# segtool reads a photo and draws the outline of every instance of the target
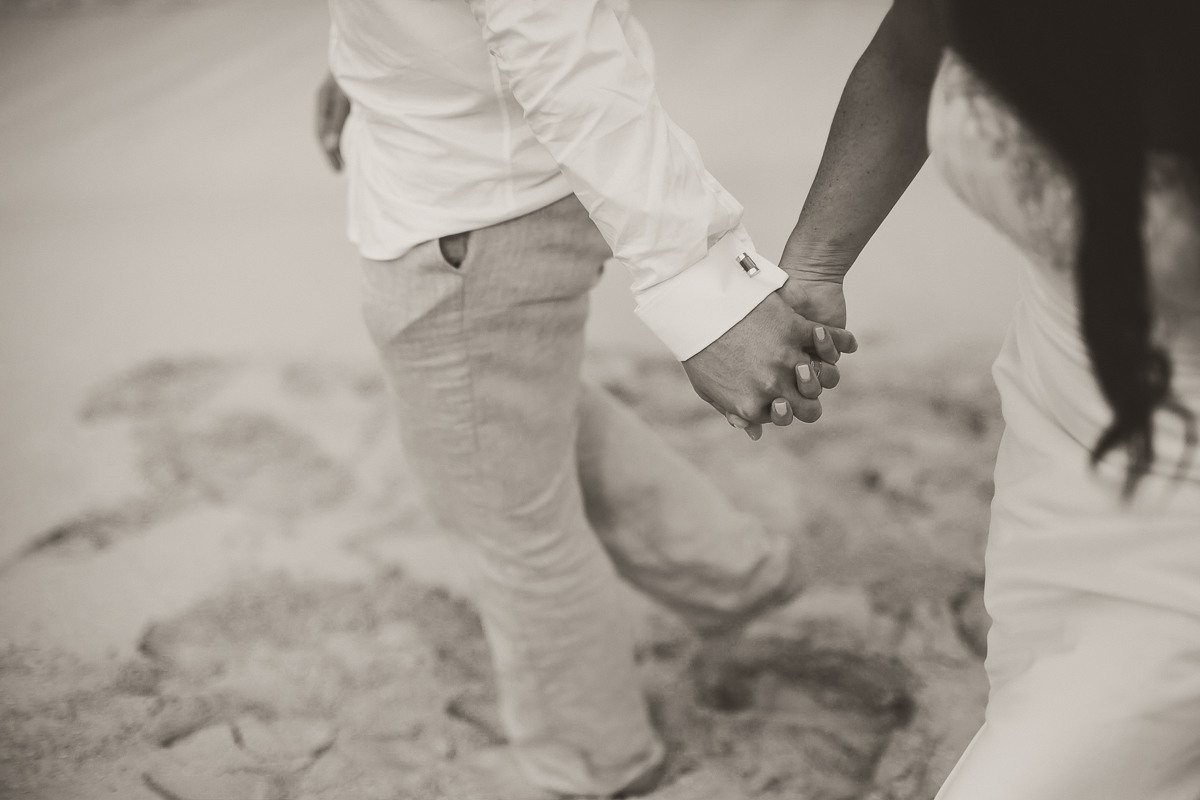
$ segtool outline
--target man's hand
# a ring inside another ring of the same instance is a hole
[[[844,330],[847,318],[842,283],[843,270],[836,267],[826,269],[806,263],[797,254],[797,249],[789,246],[784,252],[780,264],[789,277],[777,293],[794,312],[810,322],[822,324],[813,328],[813,344],[805,349],[812,361],[796,365],[797,384],[802,395],[811,399],[816,397],[822,388],[835,388],[840,381],[840,372],[836,364],[842,352],[856,352],[857,343],[853,335]],[[781,396],[772,401],[770,422],[780,426],[789,425],[795,416],[786,398]],[[761,424],[753,423],[732,412],[727,412],[726,416],[731,425],[747,431],[751,438],[757,440],[761,435]],[[815,394],[810,388],[815,385]]]
[[[329,74],[322,83],[317,93],[316,120],[316,131],[319,145],[335,171],[341,171],[344,164],[340,149],[341,131],[350,112],[350,100],[341,90],[333,76]]]
[[[820,417],[819,383],[814,374],[804,378],[797,367],[809,367],[811,357],[808,352],[853,346],[853,338],[848,332],[824,327],[825,342],[820,343],[814,331],[820,326],[793,313],[778,293],[772,293],[736,325],[702,351],[684,362],[684,368],[698,395],[724,415],[734,415],[753,425],[773,421],[772,401],[783,398],[789,407],[788,422],[792,417],[811,423]],[[798,379],[806,388],[807,397],[799,391]]]

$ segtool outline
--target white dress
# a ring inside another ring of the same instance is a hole
[[[985,604],[993,620],[985,663],[991,687],[985,722],[937,796],[939,800],[1198,800],[1200,796],[1200,453],[1179,473],[1185,426],[1167,412],[1155,417],[1158,460],[1131,503],[1121,501],[1124,457],[1116,454],[1093,471],[1088,453],[1111,417],[1093,378],[1078,324],[1071,271],[1077,239],[1078,213],[1072,184],[1056,160],[958,57],[946,54],[930,101],[929,136],[934,159],[958,195],[1019,245],[1029,260],[1020,267],[1021,300],[993,374],[1001,394],[1006,428],[999,451],[986,562]],[[1150,154],[1145,231],[1160,341],[1167,346],[1175,367],[1174,387],[1178,398],[1200,418],[1200,209],[1172,156]]]

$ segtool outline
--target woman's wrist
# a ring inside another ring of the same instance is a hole
[[[779,266],[792,277],[805,280],[835,283],[841,283],[857,257],[857,248],[848,248],[825,243],[806,242],[794,236],[789,241],[780,260]]]

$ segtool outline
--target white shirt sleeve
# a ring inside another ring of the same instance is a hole
[[[741,222],[743,208],[706,170],[694,141],[673,123],[662,108],[652,78],[631,48],[611,0],[467,0],[489,49],[535,136],[549,151],[621,263],[631,271],[638,315],[681,360],[686,360],[719,338],[787,279],[784,272],[756,252]],[[750,276],[736,260],[746,253],[760,268]]]

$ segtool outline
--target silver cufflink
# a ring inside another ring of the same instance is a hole
[[[748,276],[754,276],[761,270],[751,257],[746,253],[741,253],[735,260]]]

